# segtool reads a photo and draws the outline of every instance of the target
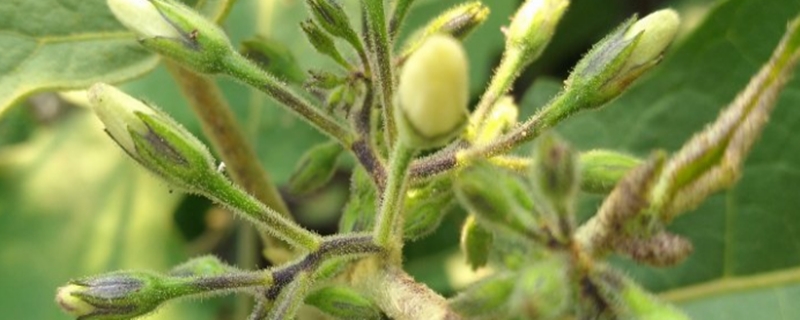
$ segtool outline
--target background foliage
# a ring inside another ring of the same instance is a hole
[[[121,268],[149,268],[163,270],[207,249],[232,258],[233,221],[204,201],[172,193],[126,158],[102,132],[100,124],[83,109],[67,106],[50,96],[29,96],[35,92],[84,86],[102,77],[106,82],[126,79],[153,68],[156,58],[139,50],[107,11],[104,1],[11,0],[0,3],[0,250],[0,310],[12,319],[67,319],[52,302],[55,288],[70,278]],[[669,5],[681,10],[689,28],[655,72],[604,110],[578,115],[557,129],[580,149],[615,148],[643,156],[656,147],[673,150],[713,118],[769,57],[789,18],[800,12],[800,0],[655,1],[621,0],[574,0],[549,49],[515,87],[524,114],[530,114],[554,94],[572,64],[595,41],[633,12],[645,13]],[[800,199],[796,182],[800,180],[800,140],[791,130],[800,120],[800,81],[795,80],[786,87],[773,118],[748,161],[741,182],[675,222],[672,231],[691,237],[696,251],[686,263],[670,269],[641,268],[620,260],[649,289],[661,292],[683,288],[701,283],[783,272],[787,279],[779,284],[681,300],[681,306],[696,319],[799,319],[800,279]],[[219,81],[256,147],[263,164],[279,183],[284,183],[301,152],[323,137],[270,104],[267,98],[225,79]],[[240,1],[225,26],[237,42],[259,33],[286,45],[304,68],[329,65],[328,61],[312,52],[295,26],[305,14],[302,1]],[[408,271],[445,294],[458,287],[452,268],[462,214],[453,211],[437,234],[407,247]],[[500,54],[503,41],[499,30],[516,8],[518,1],[486,1],[493,11],[488,22],[466,42],[470,57],[473,95],[479,94]],[[200,128],[166,72],[159,68],[126,85],[129,92],[155,102],[197,134]],[[298,218],[323,229],[334,222],[346,194],[347,179],[341,179],[325,191],[303,199],[290,199]],[[230,314],[230,300],[186,302],[163,309],[152,319],[220,319]],[[420,25],[457,1],[419,1],[410,25]],[[581,213],[590,215],[600,199],[586,196]]]

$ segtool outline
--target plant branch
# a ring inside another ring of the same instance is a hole
[[[381,94],[382,107],[387,145],[391,146],[395,140],[396,134],[396,130],[394,117],[392,109],[394,94],[394,82],[391,53],[392,47],[391,42],[388,35],[383,1],[366,0],[362,0],[362,5],[366,13],[369,41],[372,45],[372,49],[375,67],[375,80],[378,84]]]
[[[291,91],[283,84],[278,81],[275,77],[261,69],[254,63],[239,54],[234,52],[226,57],[222,63],[224,64],[224,72],[230,76],[249,85],[257,88],[271,97],[308,122],[321,132],[335,139],[345,147],[349,147],[353,140],[352,133],[346,128],[336,121],[325,114],[319,109],[314,107],[304,99]]]
[[[370,175],[378,188],[379,191],[384,189],[386,182],[386,178],[385,165],[375,149],[373,133],[371,122],[372,111],[372,107],[374,103],[374,94],[370,86],[367,86],[366,92],[360,108],[352,116],[352,122],[358,136],[358,139],[351,144],[350,149],[360,163]]]
[[[416,153],[415,149],[411,148],[400,140],[395,146],[391,159],[387,185],[382,195],[380,210],[376,219],[374,231],[374,237],[377,245],[383,248],[388,248],[390,252],[399,253],[400,245],[391,244],[396,241],[402,241],[402,236],[395,233],[402,232],[402,218],[401,213],[407,179],[407,171],[413,157]]]

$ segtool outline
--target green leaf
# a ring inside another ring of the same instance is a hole
[[[170,192],[167,186],[139,167],[103,132],[100,122],[86,110],[77,110],[53,127],[41,128],[25,143],[13,145],[0,150],[0,243],[4,244],[0,256],[0,278],[4,279],[0,297],[0,304],[4,317],[16,319],[60,319],[65,317],[52,301],[57,287],[63,285],[70,279],[120,269],[147,269],[164,272],[188,258],[184,245],[172,223],[172,216],[181,196]],[[214,304],[171,304],[148,319],[176,319],[184,317],[195,319],[211,319]]]
[[[728,104],[767,60],[784,32],[787,22],[800,12],[800,2],[793,0],[760,1],[756,0],[730,0],[721,2],[712,10],[696,31],[665,56],[665,60],[647,80],[642,81],[621,98],[602,110],[575,116],[557,129],[580,149],[611,148],[646,156],[654,147],[675,151],[693,134],[715,119],[719,111]],[[649,288],[658,291],[682,287],[694,283],[761,273],[800,265],[800,220],[797,212],[800,202],[794,191],[800,175],[800,153],[793,152],[800,147],[800,141],[791,130],[800,119],[800,82],[796,79],[788,84],[768,125],[745,165],[743,177],[733,189],[710,198],[705,204],[675,221],[670,231],[690,237],[695,246],[695,253],[684,263],[671,269],[654,269],[636,266],[627,261],[620,261],[633,276]],[[542,91],[552,91],[554,85],[541,85],[527,96],[525,101],[541,103]]]
[[[97,82],[118,82],[138,76],[152,69],[158,63],[158,58],[141,48],[131,33],[126,32],[111,14],[104,1],[66,0],[7,0],[0,3],[0,117],[16,102],[30,93],[42,91],[83,88]]]

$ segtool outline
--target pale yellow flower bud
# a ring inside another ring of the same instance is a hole
[[[170,38],[181,38],[180,34],[162,15],[150,0],[108,0],[107,3],[112,12],[122,24],[142,37],[147,38],[161,37]]]

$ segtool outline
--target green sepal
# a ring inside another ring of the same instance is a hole
[[[677,308],[659,299],[639,286],[636,282],[607,266],[598,266],[590,276],[591,281],[597,289],[597,292],[604,301],[610,303],[610,308],[616,319],[620,319],[659,320],[663,319],[676,320],[688,320],[689,318]]]
[[[586,192],[602,194],[606,194],[612,191],[618,182],[632,169],[642,163],[642,160],[633,156],[608,150],[593,150],[580,154],[579,158],[579,162],[581,181],[581,190]]]
[[[331,35],[338,37],[346,41],[359,51],[364,50],[358,35],[350,23],[350,20],[343,8],[338,2],[338,0],[306,0],[309,10],[314,17],[316,22]]]
[[[333,316],[339,319],[381,319],[381,312],[374,304],[359,293],[349,287],[338,285],[334,285],[321,288],[311,293],[305,298],[305,302],[315,307],[329,315]]]
[[[474,271],[486,265],[489,259],[490,252],[492,248],[494,238],[493,234],[478,223],[474,215],[470,214],[465,220],[461,230],[460,243],[461,252],[465,255],[467,262]]]
[[[147,48],[168,57],[197,72],[206,73],[217,73],[222,71],[223,65],[222,61],[229,55],[235,52],[226,34],[212,21],[207,19],[193,9],[177,1],[159,0],[149,1],[173,27],[180,33],[181,37],[176,39],[159,37],[140,39],[141,44]]]
[[[315,146],[310,149],[302,156],[288,182],[288,190],[294,194],[306,194],[317,190],[329,182],[336,170],[339,157],[343,150],[340,144],[334,141],[329,141]]]
[[[343,85],[347,82],[347,78],[324,70],[309,70],[308,72],[310,76],[305,85],[307,87],[325,89],[333,89]]]
[[[555,319],[561,316],[570,309],[570,298],[571,294],[568,274],[570,267],[565,257],[555,255],[543,260],[537,261],[532,265],[521,270],[515,280],[516,285],[513,296],[509,300],[510,308],[514,314],[519,314],[531,319]]]
[[[286,45],[281,42],[270,39],[260,36],[256,36],[240,43],[240,54],[257,63],[268,72],[279,78],[291,83],[302,83],[306,78],[305,74],[292,53]]]
[[[215,276],[226,274],[232,272],[238,271],[238,269],[223,262],[220,259],[213,255],[206,255],[191,259],[179,265],[174,267],[169,271],[168,275],[174,277],[192,277]]]

